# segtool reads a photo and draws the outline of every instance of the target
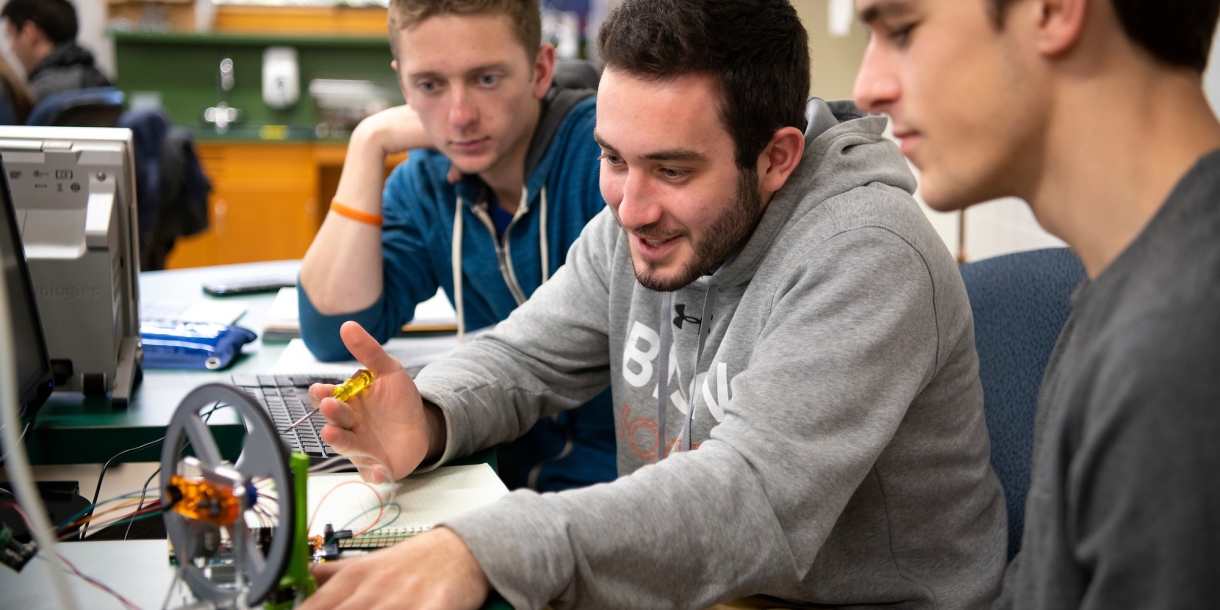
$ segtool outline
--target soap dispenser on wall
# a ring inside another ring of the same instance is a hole
[[[270,108],[280,110],[288,108],[295,104],[299,97],[299,70],[296,48],[279,46],[266,48],[263,54],[262,71],[262,88],[264,101]]]

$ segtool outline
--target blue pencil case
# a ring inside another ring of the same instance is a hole
[[[241,351],[243,345],[255,339],[257,334],[245,328],[220,324],[167,321],[141,321],[141,337],[143,349],[143,367],[148,368],[173,369],[200,369],[215,370],[229,366]]]

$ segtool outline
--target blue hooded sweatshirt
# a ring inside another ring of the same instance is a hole
[[[592,137],[595,117],[594,90],[552,88],[548,95],[526,158],[525,198],[500,239],[493,213],[490,189],[474,174],[452,185],[445,179],[451,165],[448,158],[433,150],[413,151],[406,162],[392,172],[383,194],[383,294],[371,307],[358,312],[328,316],[317,311],[304,289],[298,285],[301,336],[314,355],[323,361],[352,359],[339,336],[339,326],[354,319],[383,344],[413,318],[415,306],[443,288],[458,313],[459,332],[491,326],[503,320],[557,270],[587,222],[605,208],[598,181],[600,149]],[[523,436],[498,448],[499,474],[511,488],[527,486],[539,491],[556,491],[615,479],[617,472],[612,408],[609,390],[579,408],[539,421]]]

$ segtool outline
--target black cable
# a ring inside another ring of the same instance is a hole
[[[96,506],[100,493],[100,489],[107,469],[114,460],[131,453],[149,448],[164,441],[164,436],[160,438],[142,445],[124,450],[116,454],[106,461],[101,470],[91,505]],[[86,521],[81,528],[79,539],[84,541],[89,523]],[[92,515],[92,509],[88,515]]]
[[[146,497],[148,487],[153,479],[160,473],[161,470],[160,465],[149,477],[144,484],[140,501],[136,511],[139,512],[143,507],[143,503]],[[134,521],[128,522],[128,527],[124,535],[124,540],[127,540],[132,525]]]
[[[146,481],[143,487],[140,502],[135,512],[139,512],[143,507],[143,503],[146,498],[148,488],[152,481],[161,471],[160,465],[149,477]],[[205,423],[209,422],[211,416],[215,411],[225,407],[225,404],[217,404],[204,414],[203,419]],[[133,521],[129,522],[124,535],[124,541],[128,538]],[[184,451],[190,444],[189,438],[183,448]],[[99,489],[100,487],[100,479],[99,481]]]

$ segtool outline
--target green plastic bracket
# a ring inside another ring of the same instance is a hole
[[[287,569],[280,582],[280,590],[290,590],[298,594],[303,590],[302,600],[314,594],[317,588],[316,582],[309,572],[310,550],[307,538],[307,514],[308,510],[307,497],[307,481],[309,465],[309,459],[306,455],[293,452],[290,457],[290,465],[293,475],[294,521],[292,548]],[[271,610],[289,609],[295,606],[296,600],[290,599],[278,604],[265,606]]]

